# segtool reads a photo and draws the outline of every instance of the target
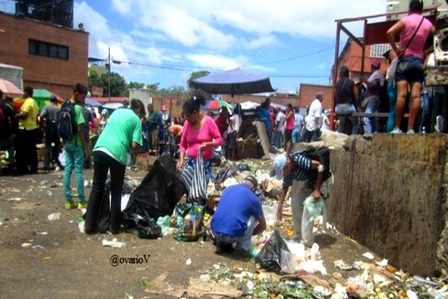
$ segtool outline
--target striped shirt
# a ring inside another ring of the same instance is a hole
[[[291,186],[294,180],[300,181],[304,181],[309,179],[314,176],[312,174],[313,171],[317,172],[317,170],[312,170],[312,160],[305,155],[301,151],[290,154],[290,158],[293,165],[293,168],[291,172],[288,176],[284,176],[283,181],[283,190]]]

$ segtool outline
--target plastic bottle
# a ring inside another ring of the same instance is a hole
[[[435,282],[430,280],[429,278],[425,279],[426,278],[416,275],[413,278],[416,283],[421,284],[432,286],[436,286],[439,284]]]

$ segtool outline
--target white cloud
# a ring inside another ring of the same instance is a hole
[[[305,38],[329,44],[334,41],[336,30],[336,19],[375,14],[385,12],[386,5],[384,0],[319,0],[309,1],[287,0],[276,1],[268,0],[197,0],[193,1],[177,0],[111,0],[109,5],[104,5],[97,12],[91,7],[98,7],[97,0],[77,0],[74,7],[75,17],[75,24],[82,22],[85,28],[90,34],[89,47],[89,56],[101,58],[106,58],[109,46],[114,59],[160,65],[173,64],[187,68],[210,69],[231,69],[240,66],[247,66],[263,71],[287,73],[290,71],[278,69],[273,65],[265,66],[258,64],[272,61],[283,60],[282,51],[294,52],[293,48]],[[158,70],[148,68],[128,70],[126,65],[121,65],[119,70],[130,72],[126,76],[132,79],[141,74],[149,78]],[[362,33],[362,21],[346,25],[356,36]],[[325,70],[325,64],[316,59],[314,68]],[[187,72],[173,76],[189,78],[191,73]],[[106,19],[101,13],[108,16],[112,11],[114,18]],[[96,3],[91,6],[87,3]]]
[[[193,62],[199,67],[206,67],[211,68],[209,67],[220,69],[233,69],[238,68],[239,64],[235,59],[218,55],[206,54],[189,54],[185,57],[189,60]]]

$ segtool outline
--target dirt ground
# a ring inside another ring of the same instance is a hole
[[[211,241],[188,243],[175,241],[172,234],[158,240],[143,240],[131,234],[119,234],[117,240],[126,243],[126,248],[102,247],[102,239],[112,240],[112,235],[100,235],[88,236],[80,232],[75,221],[82,213],[78,210],[63,210],[64,199],[62,189],[62,171],[20,177],[0,176],[0,297],[5,298],[174,298],[164,295],[158,296],[146,293],[142,280],[151,281],[163,273],[167,274],[166,283],[187,286],[190,277],[198,278],[206,270],[219,263],[232,267],[237,266],[256,271],[254,260],[216,255]],[[333,261],[341,259],[350,264],[357,260],[368,261],[362,254],[369,250],[342,236],[331,232],[316,237],[328,275],[320,278],[330,280],[334,272],[342,273],[342,278],[357,275],[356,271],[345,272],[334,267]],[[143,258],[139,264],[121,264],[115,267],[111,265],[110,259],[113,255]],[[128,171],[126,175],[135,180],[141,180],[146,173],[142,171]],[[49,221],[47,215],[60,212],[60,220]],[[88,181],[92,178],[93,170],[85,170],[85,176]],[[86,196],[90,194],[90,188],[86,187]],[[187,259],[191,259],[191,264],[187,265]],[[20,197],[20,201],[13,200]]]

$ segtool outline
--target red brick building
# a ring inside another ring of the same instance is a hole
[[[66,98],[71,96],[73,86],[77,83],[88,84],[88,42],[89,34],[84,31],[52,24],[31,19],[12,15],[0,12],[0,45],[0,62],[3,63],[23,67],[23,74],[24,86],[30,86],[34,88],[44,88]]]
[[[302,83],[300,86],[300,93],[299,108],[303,108],[311,105],[311,102],[315,99],[317,92],[323,92],[323,101],[322,103],[323,109],[328,109],[332,107],[333,95],[332,86],[324,85],[308,84]]]
[[[341,67],[345,65],[349,68],[350,72],[350,77],[356,82],[358,82],[362,72],[361,70],[362,56],[362,49],[360,45],[355,42],[351,39],[348,39],[339,57],[338,68],[338,74]],[[383,57],[383,53],[387,51],[390,48],[388,44],[377,44],[373,45],[365,45],[364,72],[364,76],[367,77],[372,73],[371,65],[371,61],[375,59],[381,61],[381,68],[385,73],[388,66],[388,60]]]

